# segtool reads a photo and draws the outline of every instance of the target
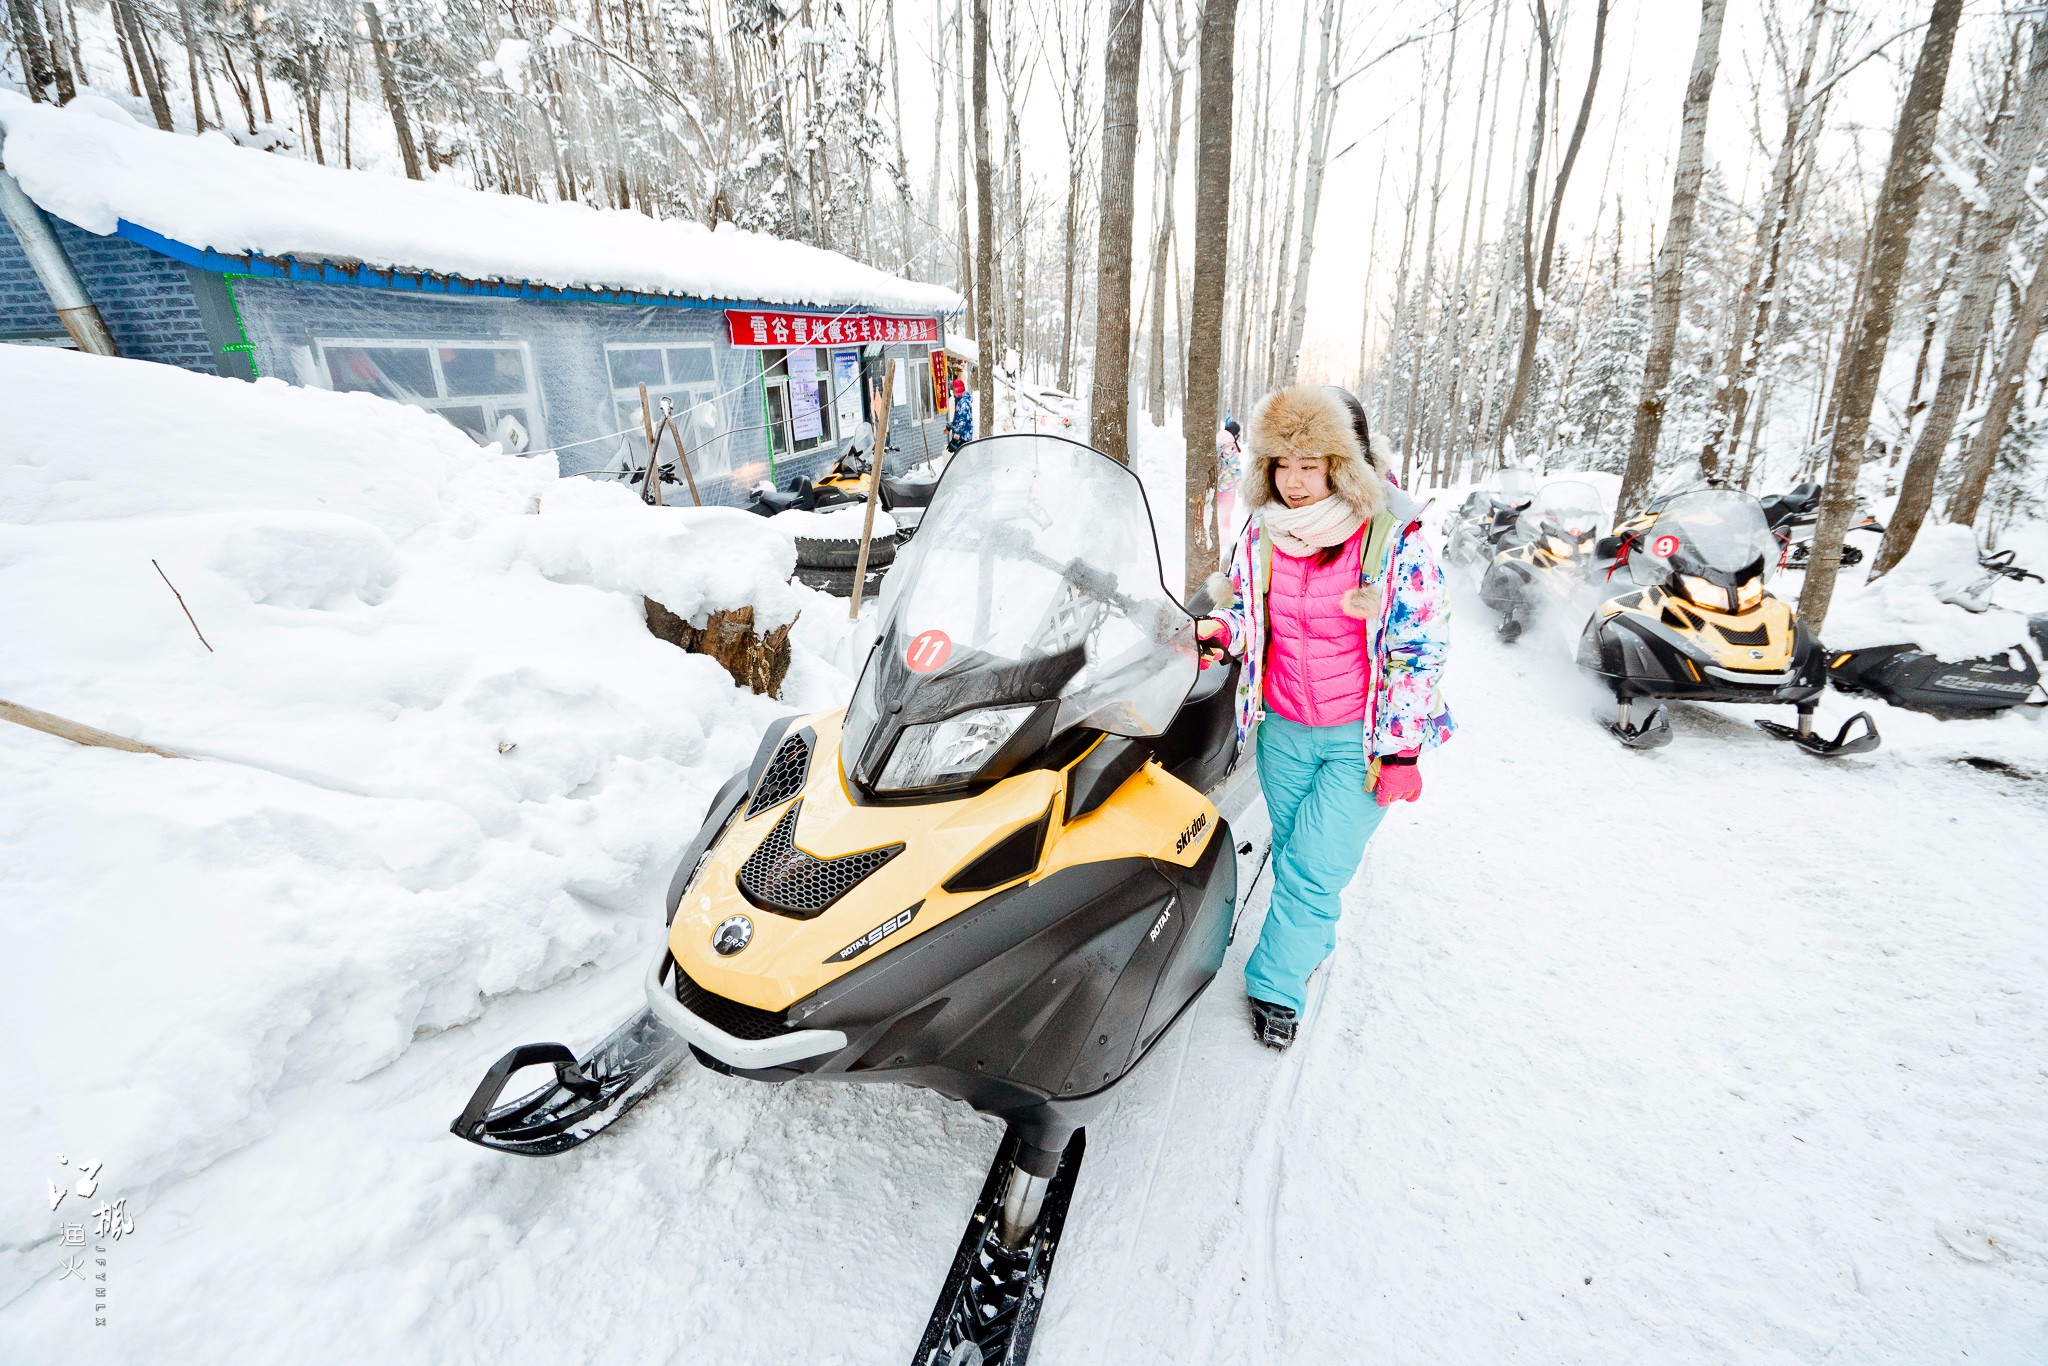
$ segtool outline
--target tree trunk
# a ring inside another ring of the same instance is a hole
[[[81,79],[84,73],[77,49],[64,25],[64,17],[55,0],[44,0],[43,12],[53,74],[57,90],[59,104],[68,104],[77,94],[74,69]]]
[[[1183,422],[1185,497],[1184,583],[1189,593],[1220,565],[1219,541],[1224,533],[1210,514],[1217,486],[1215,434],[1220,424],[1219,396],[1231,194],[1232,127],[1237,0],[1206,0],[1201,21],[1198,120],[1195,176],[1192,278]]]
[[[1293,285],[1278,383],[1292,384],[1298,373],[1301,343],[1308,302],[1307,291],[1320,197],[1325,175],[1330,125],[1334,117],[1338,93],[1333,81],[1333,31],[1339,22],[1337,0],[1325,0],[1320,34],[1317,79],[1302,204],[1302,230],[1293,277]]]
[[[961,296],[969,302],[970,326],[979,342],[981,324],[974,281],[974,263],[968,194],[971,181],[969,172],[968,57],[967,26],[961,22],[960,0],[956,0],[953,23],[956,40],[955,99],[956,127],[959,285]]]
[[[1500,421],[1502,436],[1518,422],[1531,378],[1542,312],[1547,306],[1556,235],[1566,188],[1586,131],[1600,73],[1610,0],[1596,0],[1593,44],[1587,81],[1579,113],[1554,182],[1544,237],[1533,283],[1528,279],[1529,262],[1526,255],[1528,235],[1526,214],[1524,238],[1525,250],[1524,317],[1514,385]],[[1552,41],[1544,0],[1535,0],[1545,72],[1550,67]],[[1539,96],[1538,138],[1532,145],[1530,169],[1532,195],[1535,172],[1540,159],[1541,105]]]
[[[1873,579],[1895,568],[1910,549],[1931,505],[1937,473],[1971,386],[1975,357],[1990,337],[1998,294],[2008,274],[2008,254],[2027,204],[2026,185],[2048,116],[2048,38],[2033,21],[2031,50],[2023,94],[2011,125],[1990,139],[1998,157],[1987,191],[1987,208],[1978,218],[1963,273],[1963,283],[1948,334],[1935,393],[1901,483],[1899,496],[1871,570]]]
[[[1974,525],[1993,468],[2009,426],[2012,407],[2026,376],[2026,369],[2048,309],[2048,246],[2044,248],[2034,266],[2034,274],[2015,313],[2000,361],[1991,383],[1986,409],[1965,459],[1960,481],[1945,510],[1950,522],[1961,525]]]
[[[195,133],[203,133],[207,128],[199,69],[200,47],[195,33],[189,0],[179,0],[177,6],[181,40],[186,52]]]
[[[1455,83],[1457,36],[1463,0],[1453,2],[1436,152],[1429,192],[1429,211],[1423,241],[1423,276],[1415,307],[1416,325],[1411,333],[1409,363],[1410,381],[1401,469],[1404,484],[1413,484],[1415,459],[1426,438],[1422,404],[1425,358],[1430,350],[1423,342],[1430,333],[1429,316],[1435,290],[1434,274],[1437,227],[1443,189],[1442,177],[1448,138],[1451,98]]]
[[[385,104],[393,122],[398,146],[408,178],[415,180],[423,179],[418,151],[389,50],[379,9],[374,0],[364,0],[362,6]]]
[[[1836,422],[1831,437],[1827,476],[1799,608],[1800,619],[1816,633],[1825,619],[1831,601],[1843,539],[1853,510],[1864,445],[1892,323],[1897,292],[1918,210],[1931,169],[1931,150],[1963,0],[1933,0],[1927,31],[1900,116],[1873,223],[1869,251],[1868,287],[1836,374]]]
[[[1090,437],[1095,448],[1128,464],[1129,353],[1133,238],[1133,194],[1138,117],[1137,101],[1144,26],[1140,0],[1113,0],[1105,48],[1102,156],[1098,246],[1094,374],[1090,410]]]
[[[161,131],[174,131],[174,124],[167,99],[132,0],[111,0],[116,20],[124,31],[154,117]]]
[[[976,436],[994,431],[994,367],[998,358],[992,354],[994,343],[992,333],[995,284],[993,272],[994,175],[988,141],[988,79],[990,28],[987,0],[972,0],[971,96],[973,111],[977,237],[975,245],[975,328],[979,359],[976,369]]]
[[[1147,375],[1147,406],[1153,425],[1164,426],[1166,411],[1166,305],[1168,297],[1168,258],[1174,230],[1175,194],[1187,52],[1179,27],[1179,12],[1176,8],[1174,40],[1179,51],[1164,54],[1172,70],[1166,115],[1165,144],[1160,177],[1160,214],[1155,233],[1152,267],[1152,320]],[[1164,11],[1160,14],[1162,49],[1166,40]],[[1171,291],[1177,302],[1179,289]]]
[[[51,49],[43,30],[43,24],[33,0],[7,0],[10,21],[12,25],[15,45],[21,61],[23,75],[31,101],[39,103],[47,99],[49,87],[55,83]]]
[[[1653,319],[1632,437],[1616,511],[1637,509],[1645,499],[1654,471],[1654,459],[1661,432],[1678,328],[1684,275],[1697,199],[1704,167],[1703,154],[1709,107],[1716,79],[1726,0],[1702,0],[1700,26],[1692,70],[1684,101],[1680,150],[1668,224],[1653,278],[1652,295]]]

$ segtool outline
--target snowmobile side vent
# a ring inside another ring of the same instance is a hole
[[[1730,644],[1748,647],[1757,647],[1767,645],[1771,639],[1768,627],[1761,626],[1749,631],[1736,630],[1720,623],[1715,623],[1715,629]]]
[[[765,771],[744,815],[749,819],[797,795],[802,789],[807,777],[811,746],[803,732],[785,739]]]
[[[1660,620],[1666,625],[1677,629],[1688,630],[1697,629],[1701,623],[1690,615],[1674,607],[1667,601],[1660,614]]]
[[[1020,827],[963,868],[942,885],[948,893],[987,891],[1027,876],[1038,868],[1052,812],[1050,807],[1033,823]]]
[[[905,849],[903,842],[823,859],[796,846],[794,836],[803,802],[795,802],[739,869],[737,884],[748,901],[761,909],[799,919],[815,918]]]
[[[693,1014],[738,1038],[754,1041],[770,1039],[792,1032],[795,1027],[786,1022],[781,1013],[763,1010],[724,998],[699,985],[676,963],[674,970],[674,987],[677,1000]]]

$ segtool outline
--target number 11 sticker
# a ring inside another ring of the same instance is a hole
[[[913,639],[905,653],[905,664],[915,673],[926,674],[938,671],[949,659],[954,645],[950,638],[943,630],[931,629],[921,633]]]

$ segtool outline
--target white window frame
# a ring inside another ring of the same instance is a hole
[[[758,351],[764,422],[767,427],[768,445],[773,459],[807,456],[833,445],[841,439],[839,435],[830,358],[833,350],[846,347],[815,346],[787,348],[763,348]],[[793,416],[789,404],[786,356],[790,350],[812,350],[824,359],[817,372],[825,392],[820,407],[821,435],[809,443],[797,445],[792,434],[787,450],[783,449],[776,419],[775,394],[779,391],[783,426],[793,428]],[[782,358],[783,372],[779,375],[772,373],[771,355]]]
[[[668,383],[664,354],[664,384],[646,386],[651,414],[657,425],[660,420],[660,398],[672,398],[677,432],[682,436],[694,476],[725,476],[731,473],[729,442],[720,395],[719,350],[709,341],[645,341],[606,342],[604,349],[605,376],[612,399],[612,414],[630,413],[630,420],[623,422],[628,450],[635,464],[644,467],[647,442],[639,408],[639,385],[618,386],[611,369],[614,352],[696,350],[706,353],[710,368],[710,379]],[[688,420],[691,409],[700,402],[711,402],[718,411],[719,431],[707,439],[706,434],[692,428]],[[665,438],[662,447],[665,461],[670,458],[671,447]]]
[[[545,421],[530,344],[522,339],[446,339],[323,337],[314,339],[318,374],[331,386],[333,377],[327,354],[329,348],[422,350],[427,353],[437,393],[432,400],[411,404],[439,415],[442,409],[478,406],[484,408],[486,433],[494,432],[506,407],[523,407],[528,437],[526,451],[546,450]],[[447,349],[518,350],[526,379],[526,389],[520,395],[449,396],[439,351]],[[471,433],[451,421],[466,437]]]

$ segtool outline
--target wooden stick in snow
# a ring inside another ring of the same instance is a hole
[[[871,466],[863,532],[850,601],[849,620],[857,620],[868,562],[875,510],[880,498],[880,475],[886,451],[887,431],[896,362],[891,358],[886,365],[883,383],[879,391],[879,401],[870,458]]]
[[[215,651],[198,627],[181,595],[162,570],[154,557],[151,562],[163,580],[171,590],[198,637],[210,653]]]
[[[145,753],[167,758],[181,759],[187,756],[158,748],[48,713],[0,699],[0,719],[81,745],[106,748],[135,753]]]

